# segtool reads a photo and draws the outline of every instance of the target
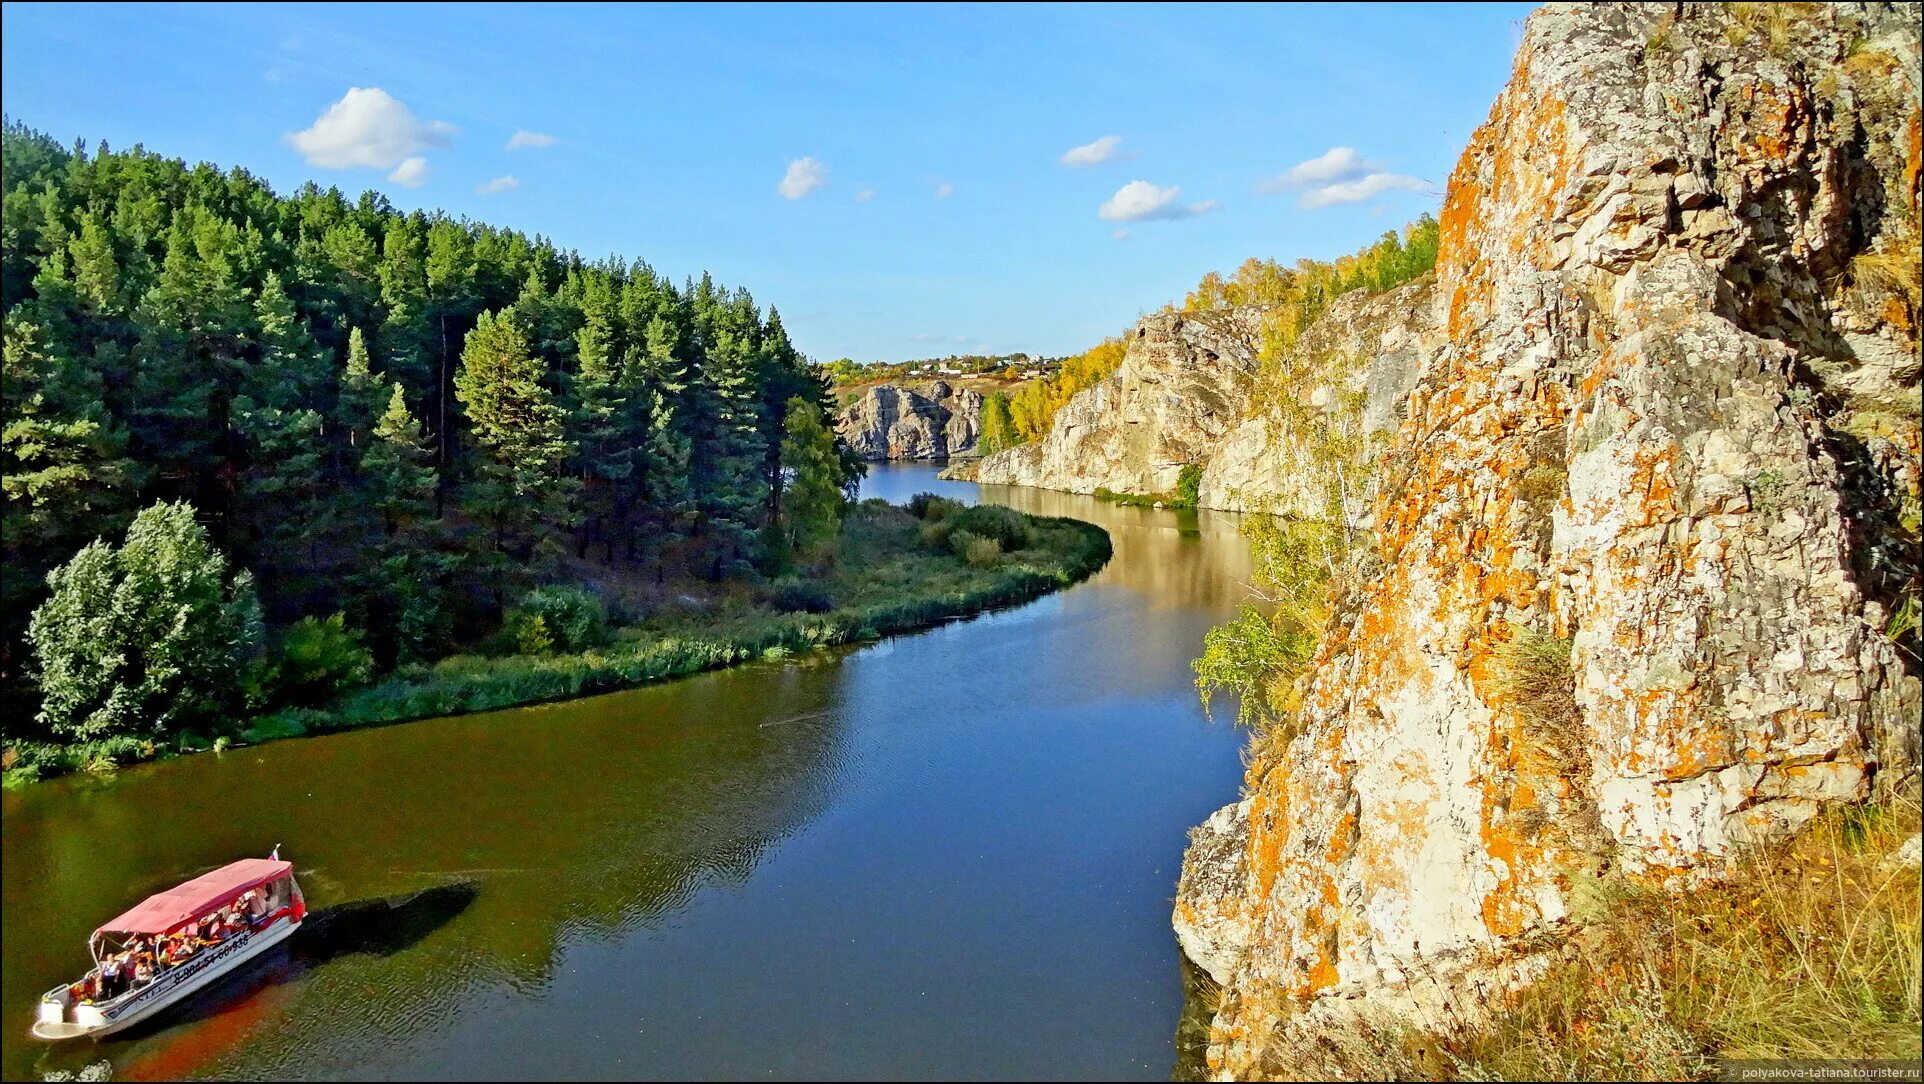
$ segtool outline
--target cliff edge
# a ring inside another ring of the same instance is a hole
[[[1319,1054],[1349,1021],[1372,1016],[1420,1024],[1461,993],[1521,984],[1569,927],[1583,886],[1611,876],[1676,887],[1713,877],[1742,845],[1783,838],[1829,803],[1859,801],[1917,771],[1918,674],[1885,630],[1918,586],[1919,5],[1552,5],[1531,15],[1511,79],[1448,182],[1436,278],[1396,303],[1409,345],[1409,393],[1392,403],[1364,551],[1340,579],[1333,616],[1300,687],[1302,705],[1257,746],[1241,800],[1196,832],[1175,908],[1183,945],[1224,987],[1210,1037],[1209,1072],[1224,1078],[1316,1075]],[[1559,703],[1553,711],[1515,675],[1519,644],[1535,645]]]

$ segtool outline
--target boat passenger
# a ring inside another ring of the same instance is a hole
[[[101,963],[101,993],[103,999],[111,999],[123,991],[125,987],[126,962],[123,954],[113,954]]]
[[[143,986],[152,981],[155,976],[155,970],[150,955],[142,954],[134,965],[133,980],[133,986]]]

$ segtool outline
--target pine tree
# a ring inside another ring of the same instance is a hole
[[[84,212],[80,217],[80,229],[69,245],[76,290],[82,302],[98,313],[116,314],[122,305],[119,271],[111,241],[105,229],[94,215]]]
[[[350,331],[347,358],[338,380],[337,413],[338,427],[351,456],[358,457],[365,446],[376,419],[385,401],[392,397],[385,389],[385,379],[372,371],[364,336],[358,327]]]
[[[764,455],[760,432],[761,404],[755,377],[753,346],[730,329],[720,330],[690,389],[695,407],[690,484],[701,516],[699,523],[710,557],[708,576],[718,580],[745,561],[754,561],[757,534],[766,517],[764,501],[767,487],[762,468]]]
[[[489,528],[492,551],[525,561],[554,551],[553,530],[569,524],[569,498],[576,484],[564,475],[564,464],[573,451],[565,436],[563,413],[541,381],[546,368],[534,353],[512,307],[497,314],[484,312],[466,340],[455,382],[456,395],[466,409],[479,462],[467,501],[470,511]]]
[[[310,406],[323,379],[323,361],[276,274],[269,271],[254,306],[260,347],[260,359],[246,368],[231,409],[232,424],[245,444],[237,518],[246,528],[245,540],[251,549],[311,546],[330,531],[332,515],[325,477],[325,437],[322,416]],[[282,553],[271,564],[294,564]]]
[[[41,593],[45,575],[54,562],[87,539],[118,528],[127,509],[135,473],[124,456],[124,436],[112,427],[96,390],[75,379],[81,366],[71,359],[51,357],[42,348],[41,333],[18,308],[6,315],[4,326],[4,417],[0,435],[0,486],[5,498],[5,531],[1,532],[0,607],[4,607],[8,644],[23,629],[22,618]]]
[[[610,333],[603,318],[591,317],[576,335],[577,370],[572,379],[568,431],[578,453],[577,477],[582,481],[581,521],[576,554],[585,556],[590,546],[600,543],[612,559],[615,533],[622,528],[633,491],[628,483],[634,471],[638,447],[625,423],[630,415],[622,393],[619,368],[610,356]]]
[[[423,435],[421,425],[408,410],[403,388],[397,383],[392,388],[388,405],[373,429],[359,466],[369,492],[369,504],[379,515],[386,534],[390,539],[414,528],[431,514],[435,483],[431,447]]]

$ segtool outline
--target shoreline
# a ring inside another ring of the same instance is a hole
[[[1106,565],[1114,552],[1108,533],[1094,524],[1064,517],[1026,516],[1035,526],[1073,530],[1081,539],[1075,550],[1045,551],[1046,565],[1013,559],[993,570],[977,570],[994,579],[973,589],[822,611],[732,616],[703,627],[651,630],[644,624],[617,629],[615,642],[585,652],[552,655],[454,656],[397,670],[375,684],[344,693],[325,708],[292,708],[251,719],[233,735],[188,748],[126,738],[70,747],[21,742],[8,745],[4,787],[11,790],[81,772],[107,774],[146,763],[205,752],[256,746],[285,739],[567,701],[627,690],[681,677],[824,648],[872,642],[1027,603],[1079,583]]]

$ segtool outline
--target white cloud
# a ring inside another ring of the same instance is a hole
[[[1426,186],[1420,178],[1377,171],[1353,180],[1323,186],[1304,193],[1298,202],[1301,207],[1313,209],[1365,201],[1385,192],[1399,190],[1416,190]]]
[[[504,175],[490,180],[476,187],[475,191],[479,194],[493,194],[518,188],[521,184],[513,175]]]
[[[403,104],[379,88],[354,87],[322,113],[309,128],[284,137],[312,165],[329,169],[369,168],[390,169],[431,147],[446,147],[455,128],[441,121],[422,122]]]
[[[945,181],[940,181],[934,189],[934,196],[939,199],[943,198],[947,198],[954,193],[955,188],[952,183]]]
[[[427,181],[430,171],[426,158],[419,156],[405,158],[388,176],[389,180],[408,188],[418,188]]]
[[[1352,148],[1338,146],[1258,184],[1258,192],[1271,194],[1291,189],[1306,189],[1298,199],[1299,206],[1311,209],[1365,201],[1387,191],[1420,189],[1426,184],[1419,178],[1388,172],[1382,164],[1364,158]]]
[[[1298,164],[1259,185],[1259,192],[1272,193],[1290,188],[1331,183],[1382,170],[1381,164],[1365,160],[1351,147],[1333,147],[1321,155]]]
[[[1142,180],[1134,180],[1123,186],[1098,208],[1098,214],[1103,220],[1128,222],[1183,218],[1210,212],[1219,208],[1220,204],[1214,200],[1205,200],[1189,204],[1178,203],[1180,189],[1177,185],[1164,188]]]
[[[854,193],[853,197],[856,202],[869,202],[874,196],[876,191],[872,188],[864,187],[859,189]]]
[[[1118,241],[1122,241],[1128,239],[1132,232],[1125,228],[1120,228],[1112,231],[1112,238]]]
[[[1075,147],[1062,154],[1058,161],[1062,165],[1074,168],[1095,166],[1116,160],[1120,157],[1119,146],[1122,141],[1120,136],[1109,135],[1098,138],[1090,143]]]
[[[790,163],[783,178],[777,186],[778,192],[785,198],[791,200],[799,199],[825,184],[829,167],[813,157],[804,157]]]
[[[505,149],[509,151],[527,148],[533,148],[537,149],[549,147],[557,141],[554,136],[523,129],[515,132],[506,143]]]

